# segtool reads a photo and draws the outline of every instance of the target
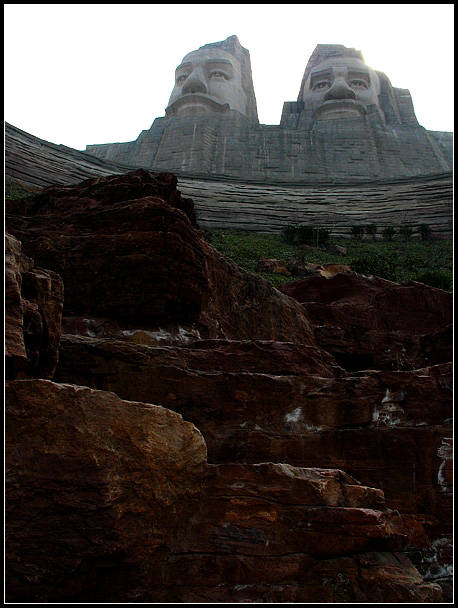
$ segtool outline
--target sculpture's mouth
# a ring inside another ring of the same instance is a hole
[[[324,120],[344,118],[352,118],[366,116],[366,107],[360,102],[350,99],[339,99],[337,100],[330,100],[325,102],[319,107],[318,107],[313,116],[313,120]]]
[[[167,107],[165,111],[167,117],[170,117],[179,115],[181,116],[197,114],[217,113],[221,114],[227,112],[230,108],[228,103],[222,104],[216,101],[210,96],[200,93],[190,93],[182,96]]]

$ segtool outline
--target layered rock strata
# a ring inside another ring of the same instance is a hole
[[[164,602],[259,601],[366,601],[433,602],[441,599],[439,586],[425,583],[400,549],[406,541],[400,516],[386,508],[382,491],[365,487],[342,471],[299,468],[284,464],[207,465],[205,443],[198,430],[173,412],[162,407],[119,399],[115,394],[41,380],[11,381],[7,387],[8,440],[7,445],[7,591],[10,601],[160,601]]]
[[[100,178],[69,188],[51,188],[28,200],[11,202],[7,209],[11,294],[8,300],[7,331],[10,356],[26,360],[24,310],[31,301],[20,277],[39,266],[61,275],[66,290],[62,312],[58,305],[49,309],[61,331],[56,372],[28,365],[7,367],[7,591],[9,601],[120,602],[247,602],[437,602],[450,596],[451,538],[451,367],[447,353],[434,365],[402,371],[372,367],[349,371],[339,365],[317,330],[320,320],[307,312],[307,307],[218,255],[196,227],[191,202],[178,195],[174,176],[137,171],[123,177]],[[420,344],[425,335],[433,351],[438,341],[439,318],[447,316],[449,303],[444,292],[416,284],[408,286],[429,309],[430,323],[423,334],[412,332],[412,340]],[[384,297],[397,287],[378,282],[377,305],[361,317],[361,325],[371,332],[371,315],[384,314]],[[370,293],[372,279],[354,276],[352,280]],[[341,317],[327,313],[334,336]],[[343,326],[347,342],[357,347],[356,336]],[[40,336],[39,325],[30,328]]]
[[[63,284],[59,275],[52,271],[34,267],[34,261],[21,253],[21,243],[14,237],[7,233],[5,239],[5,351],[7,376],[12,377],[33,377],[52,378],[57,364],[60,343],[63,300]]]
[[[280,287],[280,291],[301,302],[314,327],[314,335],[319,345],[333,354],[343,367],[350,370],[373,367],[380,369],[414,369],[451,361],[452,357],[453,294],[412,281],[400,285],[377,277],[359,275],[355,273],[340,273],[329,278],[317,274],[299,281],[287,283]]]
[[[199,217],[199,223],[202,228],[227,228],[239,230],[278,233],[288,224],[309,224],[326,228],[339,237],[348,237],[352,226],[374,223],[378,226],[399,226],[406,223],[414,225],[428,224],[438,237],[452,238],[453,179],[450,172],[434,176],[424,176],[399,179],[374,179],[358,184],[349,175],[344,183],[331,183],[328,179],[317,185],[303,180],[287,183],[266,184],[266,180],[256,183],[249,177],[243,180],[205,177],[197,171],[188,172],[174,171],[180,177],[180,189],[184,196],[192,197]],[[89,154],[47,142],[6,124],[5,139],[5,173],[8,181],[23,183],[32,187],[41,187],[53,184],[72,185],[83,179],[124,173],[132,168],[94,157]]]

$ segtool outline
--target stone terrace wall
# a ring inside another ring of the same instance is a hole
[[[353,225],[374,223],[379,227],[392,226],[396,227],[404,223],[416,225],[429,224],[436,235],[445,238],[452,238],[453,183],[451,173],[436,176],[394,180],[375,181],[363,184],[315,185],[268,185],[244,183],[233,181],[215,181],[179,177],[179,188],[184,195],[193,198],[198,214],[200,227],[278,233],[287,224],[305,224],[318,226],[331,230],[335,236],[348,236],[350,229]]]
[[[40,188],[53,184],[73,184],[85,179],[97,176],[103,176],[126,172],[132,169],[119,164],[96,158],[84,152],[65,146],[52,143],[38,138],[5,122],[5,183],[20,183],[33,188]]]
[[[332,229],[335,236],[348,234],[349,227],[359,223],[368,224],[374,222],[379,226],[398,225],[404,222],[428,223],[437,235],[447,238],[452,237],[452,204],[453,190],[452,173],[446,173],[423,177],[339,183],[326,182],[315,184],[305,182],[269,184],[263,181],[237,180],[225,178],[211,179],[190,169],[174,171],[179,179],[178,187],[184,195],[193,198],[201,227],[223,228],[265,232],[279,232],[284,225],[291,223],[308,223]],[[7,124],[5,134],[5,173],[7,182],[19,182],[37,188],[52,184],[72,184],[94,176],[124,173],[132,169],[126,165],[95,157],[87,153],[47,142]],[[143,145],[146,150],[156,144],[145,133]],[[124,161],[128,161],[127,144],[118,144],[126,147]]]

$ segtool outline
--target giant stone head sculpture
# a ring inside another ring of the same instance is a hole
[[[234,110],[254,121],[258,122],[257,110],[251,71],[249,52],[241,46],[236,36],[232,36],[221,42],[208,44],[186,55],[176,69],[175,84],[171,94],[166,112],[167,117],[194,115],[213,113],[223,114]]]
[[[313,120],[327,120],[332,119],[361,117],[370,112],[377,112],[383,117],[379,96],[381,91],[381,86],[379,77],[375,71],[366,65],[361,52],[339,45],[318,45],[310,58],[305,71],[298,98],[305,110],[313,110]]]

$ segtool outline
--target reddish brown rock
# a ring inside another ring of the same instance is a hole
[[[341,264],[330,263],[326,264],[322,264],[319,270],[320,275],[326,278],[330,278],[336,276],[337,274],[351,272],[351,268],[347,265]]]
[[[24,343],[23,324],[23,320],[25,304],[21,297],[22,273],[28,271],[33,265],[32,261],[21,254],[20,242],[11,235],[5,233],[5,350],[7,365],[18,368],[25,367],[27,356]]]
[[[61,355],[56,377],[59,381],[84,383],[95,388],[113,391],[125,399],[154,401],[181,413],[201,430],[206,440],[211,462],[288,462],[295,465],[343,469],[367,484],[384,489],[390,507],[406,513],[428,513],[439,518],[443,531],[450,532],[449,497],[444,490],[451,451],[440,447],[450,434],[452,410],[452,372],[450,363],[409,372],[377,371],[348,375],[312,347],[280,343],[202,341],[179,347],[152,347],[100,339],[65,335],[62,339]]]
[[[202,304],[202,294],[206,289],[205,262],[202,249],[191,224],[182,212],[153,197],[148,197],[111,206],[90,208],[81,214],[58,215],[51,224],[45,215],[38,215],[31,218],[18,217],[11,221],[12,229],[23,241],[23,249],[41,266],[54,270],[62,276],[65,286],[65,315],[90,314],[124,320],[136,319],[140,323],[180,319],[187,323],[198,318]]]
[[[106,340],[65,335],[62,340],[61,358],[57,373],[61,381],[86,382],[92,386],[114,391],[127,399],[150,399],[180,412],[200,429],[207,441],[210,462],[287,462],[297,466],[338,468],[346,471],[369,486],[384,489],[388,507],[398,510],[407,517],[411,550],[420,549],[434,553],[430,546],[442,538],[446,543],[452,533],[451,452],[448,440],[451,436],[452,396],[452,371],[450,363],[412,371],[373,370],[351,375],[332,364],[332,360],[319,362],[316,349],[291,344],[246,342],[202,341],[178,347],[148,347]],[[446,572],[450,562],[444,561],[442,570]],[[421,560],[417,551],[414,560]]]
[[[301,306],[281,294],[266,281],[242,270],[206,243],[201,232],[195,229],[187,214],[180,208],[185,207],[171,179],[163,199],[159,198],[160,189],[149,182],[166,178],[142,170],[110,178],[95,178],[74,187],[49,187],[42,194],[8,205],[7,223],[12,233],[23,241],[23,250],[40,266],[54,270],[62,276],[66,289],[64,315],[99,317],[127,324],[136,324],[135,329],[148,329],[171,325],[190,326],[203,337],[219,337],[231,339],[291,340],[314,345],[312,330]]]
[[[42,380],[25,380],[8,382],[6,412],[7,517],[6,542],[8,602],[104,602],[225,601],[289,599],[314,600],[321,590],[322,596],[337,601],[355,598],[362,602],[376,598],[419,601],[441,600],[438,586],[425,583],[406,557],[397,558],[390,552],[406,543],[400,515],[386,508],[382,491],[364,486],[341,471],[296,468],[286,464],[228,465],[206,465],[205,443],[196,428],[168,409],[144,403],[124,401],[112,393]]]
[[[117,203],[141,199],[149,197],[159,198],[171,206],[185,212],[192,225],[196,226],[194,206],[192,199],[182,197],[177,188],[177,179],[175,175],[168,173],[155,173],[140,169],[125,174],[95,177],[70,186],[54,185],[45,187],[37,194],[24,199],[13,201],[7,200],[6,212],[15,215],[31,217],[35,215],[53,217],[82,213],[91,209],[99,209],[105,207],[111,207]]]
[[[206,454],[205,444],[198,430],[175,413],[158,406],[122,400],[113,394],[73,385],[60,385],[44,380],[21,380],[8,383],[6,391],[6,474],[7,478],[6,527],[7,581],[9,601],[96,601],[131,593],[133,598],[138,586],[152,584],[157,576],[157,564],[170,549],[180,528],[185,526],[203,479]]]
[[[301,302],[315,330],[315,337],[319,345],[332,353],[343,367],[350,370],[377,368],[392,369],[408,369],[419,368],[452,360],[452,345],[450,327],[452,320],[452,293],[411,281],[403,284],[394,283],[377,277],[361,275],[351,272],[337,274],[329,278],[322,276],[313,276],[281,286],[280,291]]]
[[[203,602],[209,601],[344,602],[440,602],[440,590],[427,582],[437,580],[448,589],[451,559],[451,435],[450,294],[417,284],[400,285],[351,273],[309,277],[307,295],[297,301],[218,254],[193,225],[192,201],[181,199],[173,176],[137,171],[126,175],[92,180],[67,188],[50,188],[37,197],[8,204],[7,223],[36,263],[64,273],[66,295],[59,363],[53,379],[63,383],[16,381],[9,386],[8,467],[8,592],[18,601]],[[46,280],[23,281],[25,257],[10,266],[10,343],[17,339],[16,357],[25,357],[20,341],[20,318],[26,313],[31,335],[40,335],[42,300],[29,294]],[[204,462],[201,431],[207,443],[210,465]],[[437,365],[424,366],[425,357]]]
[[[273,557],[260,559],[242,555],[214,556],[189,555],[177,559],[172,575],[178,583],[177,587],[163,588],[161,599],[168,602],[181,601],[189,603],[201,602],[324,603],[377,603],[442,602],[440,588],[434,584],[425,584],[412,564],[403,554],[378,552],[370,554],[357,555],[329,560],[318,560],[302,554],[291,555],[283,558]],[[196,586],[183,583],[196,572],[204,575],[203,584]]]
[[[291,276],[291,272],[285,267],[285,261],[271,258],[261,257],[258,262],[257,269],[258,272],[261,272],[277,274],[282,274],[287,276]]]
[[[20,377],[52,378],[57,364],[61,331],[61,324],[63,300],[63,286],[61,278],[54,272],[34,267],[34,261],[21,253],[21,243],[11,235],[5,234],[5,339],[6,375],[8,379]]]
[[[352,271],[348,265],[329,263],[325,264],[307,263],[303,264],[298,261],[293,259],[287,263],[286,267],[290,274],[294,276],[303,277],[315,275],[324,276],[325,278],[329,278],[339,273],[343,273]]]
[[[284,342],[288,341],[315,346],[312,328],[302,308],[298,303],[282,294],[267,281],[241,269],[232,261],[223,256],[208,244],[204,242],[209,285],[199,323],[207,335],[201,337],[222,338],[233,340],[272,340]]]
[[[399,516],[384,507],[382,493],[365,486],[338,470],[306,469],[283,464],[264,463],[255,465],[210,465],[198,510],[194,513],[179,554],[172,555],[164,567],[163,585],[157,591],[163,601],[210,602],[346,602],[350,601],[371,602],[383,597],[387,601],[441,601],[441,592],[437,585],[426,584],[411,563],[404,555],[387,551],[389,547],[402,546],[404,539]],[[357,554],[357,546],[366,552]]]

